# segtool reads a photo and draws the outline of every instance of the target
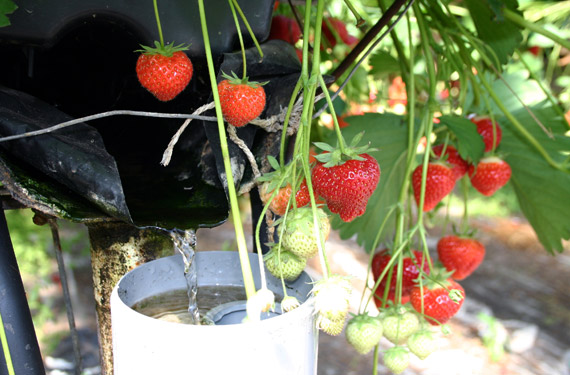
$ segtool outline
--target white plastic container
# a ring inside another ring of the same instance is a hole
[[[114,366],[114,375],[179,375],[250,374],[315,375],[317,370],[318,334],[313,313],[313,299],[306,299],[312,287],[310,277],[304,273],[293,283],[288,284],[288,295],[297,297],[303,304],[297,309],[283,315],[278,307],[273,317],[254,323],[205,326],[180,324],[153,319],[137,312],[130,307],[149,297],[186,288],[181,256],[176,255],[144,264],[126,274],[112,291],[111,302]],[[218,285],[243,285],[238,255],[234,252],[212,251],[196,253],[198,276],[198,287]],[[268,288],[282,296],[281,281],[268,274]],[[249,254],[256,285],[259,288],[259,271],[256,254]],[[244,306],[233,303],[228,311],[232,314],[244,313]],[[224,316],[223,311],[217,315]]]

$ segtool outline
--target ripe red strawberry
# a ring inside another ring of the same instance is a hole
[[[447,157],[446,161],[451,165],[451,169],[454,175],[456,181],[463,177],[468,171],[469,165],[464,159],[462,159],[455,147],[451,145],[447,145],[445,153]],[[435,155],[440,158],[442,157],[442,152],[445,145],[441,144],[433,147],[432,149]]]
[[[440,163],[428,163],[426,183],[423,211],[426,212],[431,210],[446,196],[453,190],[455,183],[454,175],[450,168],[446,164]],[[412,183],[415,200],[419,206],[420,201],[422,176],[422,170],[423,166],[419,165],[414,171],[412,175]]]
[[[340,38],[341,41],[350,46],[355,45],[359,39],[349,34],[344,23],[340,20],[332,17],[328,17],[322,24],[322,31],[331,48],[337,45],[337,41],[333,31],[329,27],[328,23],[333,27]]]
[[[449,235],[440,239],[437,245],[437,250],[439,258],[441,262],[449,272],[453,271],[452,278],[456,280],[461,280],[467,277],[480,265],[484,258],[485,254],[485,247],[479,242],[471,238],[460,237],[453,235]]]
[[[159,42],[155,42],[156,47],[141,46],[143,50],[137,61],[136,68],[137,77],[142,86],[144,87],[158,99],[162,101],[168,101],[173,99],[186,88],[192,77],[193,73],[193,66],[187,55],[183,52],[186,48],[182,46],[173,46],[169,44],[165,46],[161,46]]]
[[[414,259],[408,256],[403,258],[402,293],[402,304],[406,303],[406,300],[415,284],[414,282],[420,274],[419,267],[423,264],[423,269],[426,274],[429,274],[429,265],[427,261],[423,261],[423,253],[418,251],[413,251]],[[374,255],[371,266],[374,279],[376,282],[388,264],[391,258],[391,256],[386,248]],[[395,302],[396,283],[397,277],[397,263],[394,263],[390,285],[388,300]],[[388,273],[386,273],[376,292],[375,302],[378,307],[383,307],[381,299],[383,297],[385,289],[387,285],[387,277]]]
[[[268,40],[272,40],[277,39],[282,40],[293,45],[300,39],[301,35],[301,30],[298,24],[295,20],[282,15],[277,15],[272,18],[271,28]]]
[[[288,184],[284,187],[280,188],[277,194],[271,202],[269,207],[274,214],[281,216],[285,214],[292,190],[291,184]],[[305,180],[303,180],[300,185],[295,195],[296,203],[298,208],[306,206],[310,201],[310,197],[307,185]],[[272,195],[273,190],[269,191],[270,182],[267,182],[262,185],[260,193],[262,201],[266,203]]]
[[[509,164],[497,157],[487,157],[480,160],[480,161],[476,168],[471,165],[468,172],[472,186],[482,194],[486,196],[491,196],[499,189],[505,185],[509,180],[512,172]]]
[[[411,293],[411,303],[415,310],[422,313],[422,300],[423,302],[423,313],[429,323],[433,325],[444,324],[453,316],[458,312],[462,305],[465,297],[464,289],[457,282],[449,278],[438,283],[432,282],[424,286],[422,291],[419,286],[414,287]]]
[[[494,138],[493,129],[493,123],[489,116],[478,116],[471,119],[472,122],[476,124],[477,128],[477,132],[482,136],[485,144],[485,152],[490,152],[493,148],[493,142]],[[502,138],[502,132],[501,128],[497,122],[495,122],[496,139],[495,146],[496,149],[499,145]]]
[[[266,100],[265,92],[261,84],[257,82],[250,82],[246,79],[239,79],[233,72],[233,78],[225,74],[223,75],[226,79],[218,84],[218,89],[221,103],[222,111],[225,120],[230,124],[236,127],[242,127],[259,116],[264,111]]]
[[[361,215],[365,212],[368,200],[373,193],[378,183],[380,176],[380,168],[376,160],[368,154],[360,154],[359,157],[365,160],[361,160],[351,159],[339,165],[334,165],[330,167],[326,167],[322,159],[314,167],[312,173],[312,180],[315,191],[315,193],[325,199],[327,205],[331,212],[338,213],[343,221],[348,222]]]
[[[346,336],[347,340],[355,349],[355,350],[361,354],[365,354],[369,352],[377,345],[382,337],[383,331],[382,322],[377,317],[373,317],[365,313],[354,316],[348,323],[346,329]]]

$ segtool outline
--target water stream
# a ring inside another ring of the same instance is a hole
[[[195,230],[171,230],[170,234],[173,240],[175,250],[182,255],[185,267],[184,268],[184,276],[186,280],[188,297],[189,298],[188,311],[192,324],[199,325],[200,323],[200,315],[197,302],[197,294],[198,290],[197,279],[197,272],[196,265],[194,261],[196,241],[196,235]]]

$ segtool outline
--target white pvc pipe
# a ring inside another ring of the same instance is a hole
[[[112,291],[111,302],[114,366],[114,375],[124,375],[249,374],[315,375],[317,370],[318,334],[313,313],[313,299],[305,301],[312,287],[310,278],[305,274],[292,284],[288,284],[288,294],[297,297],[303,303],[298,309],[260,322],[214,326],[199,326],[168,322],[150,318],[135,311],[129,307],[151,296],[185,288],[186,283],[181,256],[176,255],[147,263],[126,274]],[[242,281],[237,252],[197,252],[198,286],[219,285],[240,285]],[[277,294],[282,294],[280,281],[270,276],[267,286]],[[259,284],[259,272],[254,272],[255,282]],[[250,254],[250,262],[256,262],[256,254]]]

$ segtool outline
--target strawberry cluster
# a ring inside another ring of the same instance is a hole
[[[453,190],[456,182],[466,174],[469,176],[472,186],[483,195],[491,196],[508,182],[511,176],[511,168],[504,160],[494,155],[495,149],[499,146],[502,136],[501,128],[498,123],[492,121],[487,117],[475,117],[470,120],[477,126],[477,131],[481,136],[485,145],[485,156],[475,165],[469,163],[460,156],[456,148],[449,144],[440,144],[433,147],[432,151],[435,158],[428,163],[425,173],[425,190],[422,209],[425,213],[432,210]],[[420,206],[422,195],[422,182],[424,178],[423,165],[419,165],[412,173],[412,185],[416,202]]]

